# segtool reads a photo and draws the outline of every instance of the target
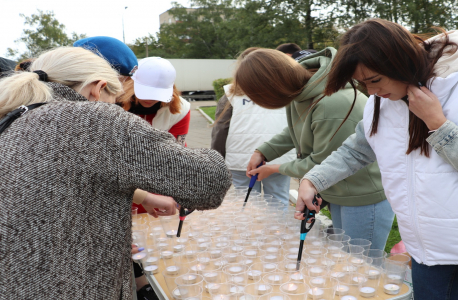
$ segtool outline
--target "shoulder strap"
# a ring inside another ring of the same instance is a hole
[[[27,106],[23,105],[16,109],[8,113],[4,118],[0,119],[0,134],[10,126],[16,119],[20,117],[28,111],[34,109],[43,105],[47,103],[37,103]]]

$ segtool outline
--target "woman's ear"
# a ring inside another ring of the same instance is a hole
[[[107,83],[107,81],[103,80],[101,80],[94,84],[92,88],[91,87],[90,96],[91,96],[96,100],[94,101],[99,101],[101,95],[101,91],[106,87]]]

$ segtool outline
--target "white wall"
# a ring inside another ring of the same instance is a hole
[[[225,78],[231,78],[235,69],[236,64],[236,60],[226,59],[168,59],[176,69],[177,75],[175,83],[178,89],[182,91],[213,90],[212,82],[216,79]]]

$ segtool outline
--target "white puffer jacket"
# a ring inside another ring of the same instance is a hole
[[[419,148],[406,156],[409,140],[409,109],[403,101],[393,101],[382,98],[377,134],[370,136],[371,123],[373,115],[374,97],[370,96],[364,114],[364,125],[366,138],[376,155],[382,176],[382,180],[386,195],[397,217],[402,238],[408,251],[416,261],[427,265],[448,264],[458,264],[458,172],[448,163],[443,160],[434,150],[430,148],[430,159],[421,154]],[[458,125],[458,73],[454,72],[445,78],[436,77],[432,82],[431,90],[438,98],[442,105],[444,113],[447,119]]]
[[[284,108],[271,110],[260,107],[253,102],[246,96],[234,96],[229,93],[230,85],[224,86],[226,95],[231,103],[233,108],[232,117],[230,123],[228,135],[226,142],[226,164],[230,170],[241,171],[245,171],[249,161],[255,149],[263,143],[270,140],[273,136],[281,132],[284,128],[288,126],[287,121],[286,112]],[[281,157],[270,162],[267,164],[282,164],[294,160],[296,157],[293,149]]]

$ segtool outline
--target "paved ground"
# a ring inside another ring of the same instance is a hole
[[[191,101],[191,116],[190,127],[189,132],[186,138],[187,145],[191,148],[210,148],[211,136],[211,132],[212,128],[208,121],[202,115],[197,109],[200,106],[212,106],[216,105],[216,101]],[[291,189],[298,189],[298,180],[291,180]]]

